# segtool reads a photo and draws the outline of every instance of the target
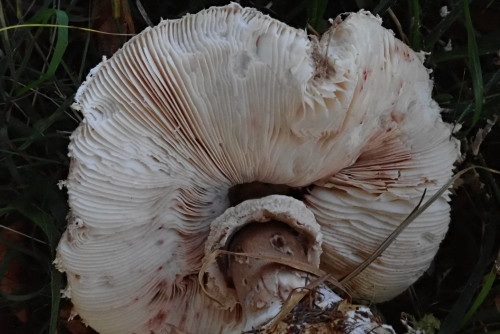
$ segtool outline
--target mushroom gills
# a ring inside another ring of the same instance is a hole
[[[459,156],[459,142],[451,138],[452,126],[442,122],[439,106],[432,99],[432,83],[422,57],[381,26],[381,19],[362,10],[334,23],[321,39],[309,38],[304,30],[292,28],[253,9],[233,3],[224,7],[214,7],[178,20],[168,20],[135,36],[120,51],[94,69],[76,93],[74,108],[82,112],[84,120],[72,134],[69,149],[71,164],[66,184],[70,211],[67,228],[58,245],[56,264],[68,277],[67,293],[80,317],[99,333],[108,334],[163,332],[172,325],[187,333],[238,333],[251,322],[242,312],[236,287],[228,283],[227,271],[210,258],[214,251],[227,248],[229,238],[248,223],[283,222],[304,237],[308,265],[318,268],[322,251],[321,268],[340,278],[354,269],[386,238],[413,209],[426,189],[429,198],[451,177],[454,162]],[[448,195],[444,194],[395,239],[388,250],[348,284],[354,297],[379,302],[393,298],[415,281],[430,265],[449,224]],[[202,291],[197,274],[206,265],[206,294]],[[250,188],[270,188],[252,193]],[[222,309],[209,296],[222,302]]]

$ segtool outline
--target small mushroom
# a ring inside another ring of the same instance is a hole
[[[258,259],[249,260],[253,268],[246,268],[235,256],[219,259],[208,268],[204,288],[222,302],[223,307],[206,295],[198,282],[198,274],[211,252],[220,248],[273,254],[307,261],[339,278],[347,274],[371,254],[417,204],[426,188],[428,198],[451,177],[453,165],[459,154],[459,142],[451,137],[451,126],[442,122],[438,105],[431,98],[432,83],[421,54],[414,52],[381,26],[381,19],[363,11],[349,15],[343,22],[337,21],[319,40],[256,11],[233,3],[224,7],[214,7],[178,20],[164,21],[133,38],[111,58],[94,68],[76,94],[74,108],[84,114],[84,120],[72,135],[69,150],[71,165],[66,183],[71,211],[68,227],[59,244],[56,265],[67,274],[69,295],[76,311],[86,323],[101,333],[145,333],[167,331],[177,328],[186,333],[236,333],[264,322],[279,311],[285,295],[278,292],[305,285],[302,272]],[[398,236],[390,247],[347,286],[355,297],[377,302],[392,298],[408,287],[429,267],[449,224],[448,194],[443,196]],[[265,298],[265,313],[256,305],[259,297],[241,283],[247,275],[252,288],[270,278],[275,279]],[[243,190],[249,184],[264,184],[273,193],[285,194],[254,199]],[[248,242],[239,232],[253,236]],[[262,230],[251,224],[270,225]],[[232,218],[239,211],[244,217]],[[237,188],[238,196],[229,197]]]

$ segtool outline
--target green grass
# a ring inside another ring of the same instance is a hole
[[[465,22],[467,33],[467,44],[469,69],[471,73],[472,84],[474,95],[474,109],[471,127],[477,124],[482,112],[484,87],[478,48],[476,40],[474,27],[473,25],[469,7],[468,0],[463,0],[464,13],[465,17]]]
[[[66,177],[69,164],[67,149],[70,132],[80,123],[81,115],[70,109],[76,91],[88,71],[99,62],[104,51],[100,49],[99,38],[111,38],[91,31],[98,17],[87,0],[37,1],[0,1],[0,226],[22,233],[17,234],[0,227],[0,249],[4,250],[0,265],[0,285],[9,278],[8,272],[16,266],[20,277],[14,290],[0,293],[0,333],[67,333],[68,329],[59,314],[61,307],[67,307],[67,302],[60,299],[60,291],[65,285],[65,279],[52,265],[58,240],[65,228],[67,211],[66,194],[57,187],[58,181]],[[435,81],[434,97],[446,111],[443,116],[449,123],[462,123],[456,136],[461,139],[465,154],[461,169],[473,163],[500,170],[500,135],[495,126],[482,145],[477,156],[472,154],[471,147],[478,130],[500,113],[500,25],[500,1],[364,0],[311,1],[287,0],[267,1],[255,0],[243,2],[291,25],[302,29],[308,26],[320,33],[329,27],[328,19],[343,13],[364,8],[380,15],[386,27],[393,29],[397,37],[401,38],[398,23],[413,48],[431,52],[426,61]],[[464,184],[453,197],[450,232],[430,270],[409,290],[394,301],[378,306],[387,321],[396,324],[402,311],[411,314],[418,320],[430,313],[441,321],[440,333],[499,332],[499,315],[493,299],[500,295],[500,286],[493,263],[499,243],[498,218],[500,214],[500,193],[497,185],[499,176],[483,171],[463,177]],[[156,25],[160,18],[176,18],[211,5],[222,5],[224,1],[189,0],[184,2],[141,0],[143,9],[137,7],[136,1],[129,1],[132,17],[137,32],[146,27],[149,19]],[[442,18],[438,12],[443,5],[448,6],[449,14]],[[450,52],[443,49],[450,38],[454,47]],[[116,12],[110,19],[116,22],[123,18]],[[120,2],[113,0],[112,5],[115,10]]]

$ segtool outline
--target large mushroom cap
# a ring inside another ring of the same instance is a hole
[[[77,93],[75,106],[86,118],[73,134],[69,148],[72,161],[67,186],[71,211],[68,228],[60,242],[57,263],[67,273],[70,298],[84,321],[101,333],[148,333],[176,327],[188,333],[237,333],[244,327],[245,317],[239,308],[221,309],[201,291],[197,279],[211,223],[229,207],[228,191],[233,185],[256,182],[311,188],[304,202],[314,214],[324,236],[321,266],[340,278],[365,259],[416,205],[425,188],[430,195],[451,176],[452,165],[459,153],[457,140],[450,139],[451,128],[442,122],[437,104],[431,99],[432,84],[421,58],[381,26],[380,19],[366,12],[355,13],[326,32],[321,40],[309,39],[303,30],[294,29],[256,11],[233,4],[162,23],[141,33],[93,70]],[[395,296],[411,284],[427,269],[446,231],[449,219],[448,199],[444,196],[407,228],[376,262],[349,284],[354,296],[380,302]]]

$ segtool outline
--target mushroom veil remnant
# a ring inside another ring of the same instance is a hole
[[[442,121],[438,105],[431,98],[432,84],[421,54],[414,52],[381,25],[381,19],[365,11],[354,13],[332,26],[319,40],[252,9],[232,4],[161,23],[138,34],[113,56],[96,67],[78,91],[74,108],[84,114],[84,120],[72,135],[69,150],[71,165],[66,183],[71,211],[67,230],[59,243],[56,264],[68,277],[67,292],[82,320],[100,333],[157,333],[175,328],[187,333],[237,333],[265,322],[279,311],[287,292],[306,284],[302,272],[253,258],[251,271],[238,257],[218,258],[209,265],[201,287],[197,275],[215,249],[230,249],[292,257],[341,278],[363,262],[415,207],[427,188],[427,199],[451,177],[453,165],[459,154],[459,142],[451,137],[451,127]],[[346,286],[354,298],[379,302],[391,299],[406,289],[428,268],[447,230],[449,219],[448,195],[437,200],[396,238],[385,252]],[[245,193],[253,184],[270,188],[263,197]],[[233,203],[230,194],[237,191],[240,203]],[[268,289],[264,291],[246,287],[246,283]],[[243,241],[250,234],[259,242]],[[219,304],[208,296],[218,296]]]

